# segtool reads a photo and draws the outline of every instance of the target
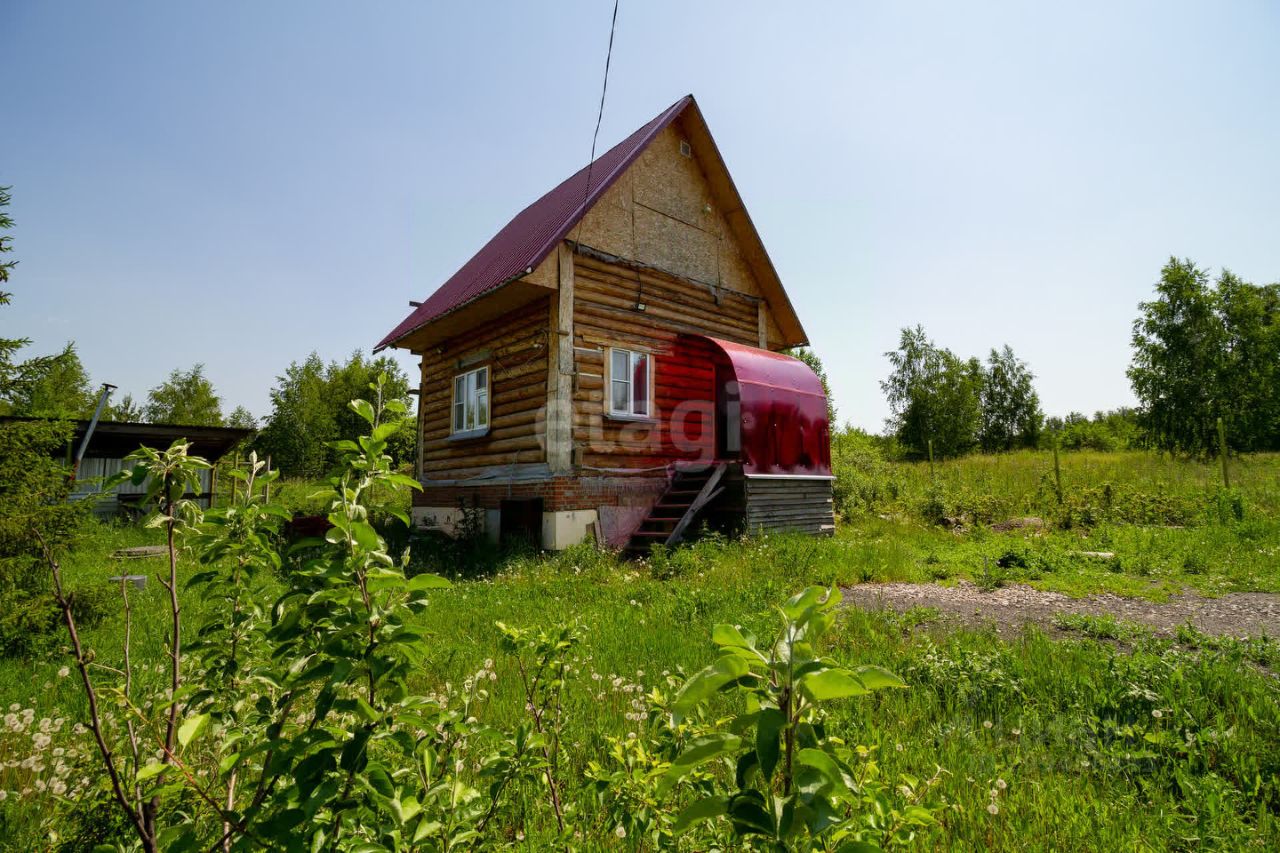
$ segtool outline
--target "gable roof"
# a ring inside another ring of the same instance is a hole
[[[616,180],[631,166],[653,140],[691,106],[697,126],[722,174],[721,184],[736,202],[732,209],[745,221],[749,241],[753,243],[756,271],[763,274],[762,287],[780,294],[781,306],[768,299],[790,344],[808,342],[777,275],[747,214],[692,95],[686,95],[612,148],[521,211],[452,276],[378,343],[375,352],[396,344],[411,333],[498,288],[529,273],[550,255]]]

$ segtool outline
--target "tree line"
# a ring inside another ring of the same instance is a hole
[[[190,426],[227,426],[255,430],[246,448],[272,457],[273,465],[288,476],[318,477],[326,473],[337,458],[329,444],[342,439],[355,440],[361,426],[347,402],[366,395],[381,374],[387,377],[384,391],[410,408],[409,380],[403,369],[390,357],[370,358],[357,349],[346,361],[324,362],[315,351],[300,362],[292,362],[271,391],[272,411],[260,421],[241,405],[224,416],[221,398],[201,364],[174,370],[139,403],[129,393],[109,402],[101,415],[103,421],[136,422]],[[0,415],[55,419],[88,419],[97,405],[99,393],[92,383],[72,343],[55,355],[30,359],[15,365],[14,378],[0,382]],[[415,445],[412,414],[400,417],[403,426],[389,441],[390,452],[398,464],[411,460]]]
[[[1216,446],[1218,418],[1223,422],[1229,446],[1238,451],[1280,450],[1280,283],[1261,286],[1246,282],[1226,269],[1212,282],[1208,272],[1187,259],[1171,258],[1162,271],[1154,300],[1140,304],[1140,315],[1133,323],[1133,361],[1127,373],[1140,404],[1140,421],[1153,444],[1161,449],[1203,454]]]
[[[1223,269],[1216,280],[1191,261],[1172,258],[1163,268],[1152,300],[1140,303],[1132,334],[1133,359],[1127,373],[1139,407],[1097,413],[1091,418],[1073,411],[1064,418],[1044,418],[1033,382],[1035,374],[1007,347],[991,350],[987,360],[965,359],[935,344],[920,326],[901,330],[898,349],[886,353],[892,372],[881,384],[890,406],[888,432],[907,456],[922,457],[931,449],[938,456],[954,456],[977,449],[989,452],[1036,446],[1047,439],[1067,448],[1109,450],[1138,446],[1191,454],[1207,454],[1218,446],[1217,424],[1221,418],[1229,447],[1239,452],[1280,450],[1280,284],[1254,285]]]
[[[1037,446],[1045,420],[1030,369],[1008,346],[991,350],[985,362],[975,357],[963,358],[931,341],[921,325],[901,331],[898,349],[886,353],[892,368],[890,376],[880,384],[891,408],[890,431],[907,454],[921,457],[931,451],[938,456],[955,456],[978,448],[990,452]]]

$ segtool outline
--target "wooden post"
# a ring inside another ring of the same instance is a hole
[[[1223,419],[1218,416],[1216,425],[1218,437],[1221,472],[1223,487],[1229,489],[1230,485],[1228,466],[1228,453],[1225,428]]]
[[[544,421],[547,463],[552,472],[563,473],[572,469],[573,385],[574,363],[573,323],[574,313],[574,257],[571,249],[562,242],[558,252],[558,286],[551,303],[549,322],[548,364],[546,413]]]
[[[1060,472],[1059,449],[1059,439],[1055,433],[1053,440],[1052,448],[1053,452],[1055,487],[1057,501],[1060,505],[1063,500],[1063,495]]]
[[[932,439],[928,439],[927,442],[928,458],[929,462],[931,483],[936,485],[935,480],[934,456],[933,443]]]
[[[270,503],[270,481],[268,478],[264,483],[264,502]],[[269,453],[266,458],[265,472],[268,476],[272,470],[271,456]]]
[[[238,492],[237,482],[237,478],[233,477],[229,477],[231,488],[231,493],[229,497],[228,506],[234,506]],[[239,470],[240,466],[240,455],[238,450],[234,458],[233,466],[234,470]]]

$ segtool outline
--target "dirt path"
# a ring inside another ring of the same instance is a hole
[[[1183,594],[1161,603],[1106,594],[1075,598],[1022,585],[1013,585],[986,592],[969,582],[961,581],[954,586],[903,583],[865,584],[844,588],[845,601],[865,609],[891,608],[903,612],[913,607],[933,607],[968,624],[981,625],[993,624],[998,628],[1017,628],[1029,622],[1052,628],[1054,615],[1061,613],[1107,614],[1151,627],[1157,634],[1168,636],[1189,621],[1202,632],[1215,635],[1280,637],[1280,593],[1233,593],[1214,598]]]

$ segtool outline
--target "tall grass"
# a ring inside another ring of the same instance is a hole
[[[1022,515],[1034,515],[1053,520],[1080,523],[1084,512],[1130,522],[1199,524],[1222,520],[1234,510],[1230,503],[1238,500],[1243,510],[1258,517],[1280,518],[1280,454],[1259,454],[1230,459],[1232,489],[1223,489],[1218,462],[1189,460],[1140,451],[1105,453],[1089,451],[1061,453],[1062,504],[1057,501],[1051,451],[1027,451],[993,455],[977,455],[935,462],[932,475],[929,463],[896,463],[882,467],[884,508],[918,511],[932,501],[939,502],[943,511],[964,515],[972,521],[988,523]]]
[[[939,627],[924,613],[899,616],[847,608],[830,642],[835,657],[883,665],[905,677],[911,688],[836,708],[827,726],[852,743],[864,745],[888,773],[928,777],[940,766],[945,772],[935,792],[941,825],[921,839],[920,849],[1276,849],[1280,841],[1280,687],[1275,676],[1245,644],[1159,639],[1136,632],[1121,649],[1101,639],[1053,640],[1032,628],[1012,636]],[[485,575],[438,594],[419,620],[432,649],[414,677],[425,690],[457,690],[489,657],[496,661],[487,721],[510,727],[522,719],[523,700],[494,622],[533,627],[577,621],[585,628],[566,699],[566,778],[580,778],[605,749],[606,739],[639,730],[644,693],[706,664],[713,651],[709,628],[724,621],[770,636],[774,605],[808,583],[848,585],[870,580],[954,581],[1014,550],[1026,557],[1006,578],[1079,593],[1104,589],[1158,596],[1182,589],[1280,589],[1279,456],[1255,457],[1233,463],[1243,518],[1223,520],[1206,510],[1186,527],[1101,520],[1094,525],[996,533],[972,519],[961,533],[925,522],[915,508],[939,489],[959,496],[957,506],[991,500],[993,519],[1041,513],[1059,525],[1055,497],[1041,494],[1047,454],[1023,453],[938,463],[935,483],[925,465],[887,465],[884,505],[849,519],[832,540],[779,536],[736,542],[713,538],[630,565],[585,545],[555,555],[497,554]],[[67,839],[101,837],[109,823],[91,795],[67,801],[49,787],[58,770],[50,751],[72,746],[72,727],[85,716],[84,700],[73,680],[58,675],[68,659],[58,654],[36,661],[0,660],[0,704],[18,723],[0,730],[5,765],[0,772],[0,850],[77,849]],[[1180,505],[1218,500],[1215,468],[1139,454],[1064,454],[1063,479],[1068,492],[1111,484],[1114,493],[1164,494]],[[130,526],[95,525],[86,541],[63,562],[73,584],[100,584],[121,571],[154,573],[155,564],[111,560],[113,549],[157,541],[155,532]],[[159,659],[163,644],[163,593],[154,581],[133,596],[136,658]],[[504,828],[507,843],[541,850],[553,831],[537,790],[528,789],[526,823]],[[103,668],[119,666],[122,624],[117,614],[84,634]],[[32,729],[44,719],[65,721],[47,746],[38,749]],[[302,510],[315,485],[296,482],[279,493]],[[414,558],[424,566],[447,571],[457,554],[447,550]],[[1076,555],[1083,550],[1112,550],[1116,558],[1102,562]],[[572,805],[589,817],[600,807],[585,795]],[[39,772],[20,764],[37,753],[45,758]],[[198,623],[200,601],[187,597],[187,614]],[[196,569],[186,558],[179,567],[184,580]]]

